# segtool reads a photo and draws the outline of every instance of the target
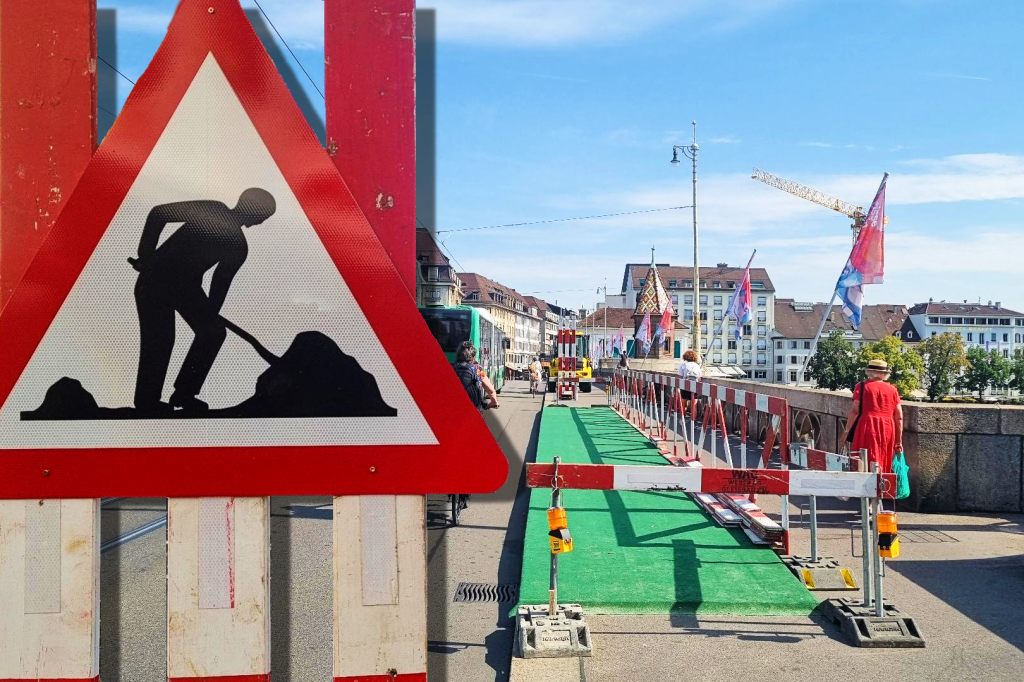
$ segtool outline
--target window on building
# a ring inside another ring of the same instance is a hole
[[[752,358],[751,354],[747,353],[743,353],[743,359],[742,361],[744,365],[750,365],[752,362]]]
[[[997,334],[995,333],[991,333],[990,336],[990,341],[992,342],[996,342],[997,338]]]
[[[784,347],[784,342],[780,340],[776,342],[776,348],[779,349],[783,349]]]
[[[803,374],[803,381],[806,382],[810,382],[811,380],[809,373],[805,372]]]
[[[766,289],[764,282],[759,280],[751,280],[751,289]]]
[[[1020,333],[1016,333],[1015,336],[1015,343],[1021,343],[1021,335]]]
[[[1003,349],[1002,352],[1004,358],[1009,358],[1009,350],[1007,349]]]
[[[753,335],[752,334],[752,329],[751,325],[744,325],[743,328],[743,334],[747,336]]]
[[[935,316],[936,317],[928,317],[928,323],[931,324],[938,324],[939,317]]]
[[[737,343],[735,339],[729,339],[727,342],[727,347],[729,350],[733,350],[737,349]]]
[[[754,370],[754,378],[757,379],[763,380],[767,379],[767,370]]]
[[[757,343],[757,347],[759,351],[763,350],[767,350],[768,346],[767,340],[763,339],[759,339]]]
[[[701,333],[706,335],[708,332],[708,326],[706,323],[702,323],[701,326]],[[706,315],[705,313],[702,313],[702,317]]]
[[[1007,333],[1003,333],[1002,337],[1002,341],[1005,343],[1009,342],[1009,334]]]
[[[973,336],[974,336],[973,332],[967,332],[966,335],[966,340],[969,342],[973,342]]]
[[[789,374],[789,380],[792,384],[797,382],[797,371],[790,371]]]
[[[758,296],[756,300],[758,306],[766,306],[767,304],[767,297],[765,296]]]
[[[670,279],[668,285],[671,288],[675,288],[677,284],[677,280],[673,279]]]
[[[708,339],[706,338],[702,338],[701,341],[701,349],[706,350],[708,346]]]
[[[758,325],[757,332],[758,336],[766,336],[767,334],[767,329],[766,325]]]
[[[679,305],[678,304],[678,295],[672,295],[671,298],[672,304],[674,308]]]
[[[683,287],[686,288],[693,288],[693,281],[688,279],[683,281]]]
[[[751,340],[745,338],[742,342],[742,346],[743,350],[748,351],[752,350],[752,344]],[[760,343],[759,341],[759,345],[760,347]]]
[[[782,370],[777,370],[776,373],[776,382],[780,382],[779,383],[783,382],[783,377],[784,375]]]
[[[637,279],[636,287],[637,289],[641,289],[643,286],[644,279],[639,279],[638,281]]]
[[[700,313],[700,319],[705,322],[708,318],[708,314],[706,310],[702,310]]]
[[[717,295],[713,297],[713,304],[716,305],[722,305],[723,301],[723,297],[719,295]]]
[[[953,317],[952,320],[952,324],[957,325],[959,325],[963,324],[963,318],[961,317]]]
[[[684,304],[688,305],[692,305],[694,300],[692,294],[687,294],[685,295],[684,296]]]
[[[700,304],[703,305],[707,305],[708,301],[708,296],[706,295],[700,295]]]
[[[798,342],[796,341],[790,340],[789,345],[790,349],[795,349],[799,346],[797,346]]]
[[[757,364],[760,365],[766,365],[767,363],[767,355],[763,353],[758,353],[757,356]]]
[[[685,320],[689,321],[693,319],[693,311],[691,308],[688,308],[684,309],[684,320]]]
[[[997,318],[987,318],[987,324],[991,326],[995,326],[999,324],[999,319]]]
[[[794,355],[790,355],[790,364],[797,364],[798,362],[798,357]]]
[[[759,310],[757,313],[757,321],[760,322],[766,322],[767,313],[763,310]]]
[[[940,317],[940,324],[948,325],[951,324],[951,318],[949,317]]]
[[[803,344],[803,348],[809,350],[811,347],[811,341],[804,341]]]
[[[725,286],[729,289],[735,289],[735,281],[727,281]]]
[[[784,356],[780,355],[776,355],[776,364],[780,365],[784,363]]]
[[[719,321],[721,321],[723,317],[723,311],[720,309],[715,309],[713,312],[714,320]]]
[[[713,353],[713,362],[717,364],[721,364],[722,360],[722,355],[720,352],[717,352]]]
[[[737,356],[734,352],[732,353],[728,353],[727,360],[729,364],[736,364],[737,360]]]
[[[720,289],[722,284],[721,281],[716,280],[712,282],[712,288],[716,289]]]

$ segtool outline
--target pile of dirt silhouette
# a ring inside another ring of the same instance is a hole
[[[21,412],[21,419],[27,421],[58,420],[137,419],[365,417],[396,416],[397,410],[384,403],[374,376],[362,369],[354,358],[345,354],[332,339],[321,333],[309,331],[298,334],[284,355],[273,360],[270,367],[258,378],[254,395],[236,406],[202,411],[172,410],[167,406],[154,411],[141,411],[133,407],[107,408],[98,406],[94,396],[76,379],[63,377],[48,389],[41,405],[35,410]]]
[[[307,331],[297,335],[288,350],[257,379],[255,395],[235,407],[211,411],[211,416],[238,417],[304,417],[395,416],[398,412],[384,402],[374,377],[360,367],[357,361],[343,352],[331,338],[319,332]]]

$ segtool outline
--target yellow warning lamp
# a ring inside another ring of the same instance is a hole
[[[896,515],[894,511],[880,511],[877,518],[878,536],[878,543],[881,556],[887,558],[898,558],[900,550]]]
[[[552,554],[569,553],[573,551],[573,543],[570,532],[567,527],[567,520],[566,509],[559,507],[553,507],[548,509],[547,514],[549,526],[549,538],[550,550]]]

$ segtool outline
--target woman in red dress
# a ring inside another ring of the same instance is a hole
[[[891,373],[885,360],[875,359],[869,362],[866,371],[867,379],[855,387],[850,411],[841,442],[845,442],[849,429],[854,428],[851,452],[864,449],[868,451],[869,470],[873,468],[873,463],[878,462],[883,473],[891,473],[894,453],[902,450],[903,414],[897,389],[885,381]]]

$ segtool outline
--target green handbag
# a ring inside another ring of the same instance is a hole
[[[896,499],[904,499],[910,496],[910,482],[909,475],[910,469],[908,465],[903,451],[901,450],[895,454],[892,466],[892,470],[896,477]]]

